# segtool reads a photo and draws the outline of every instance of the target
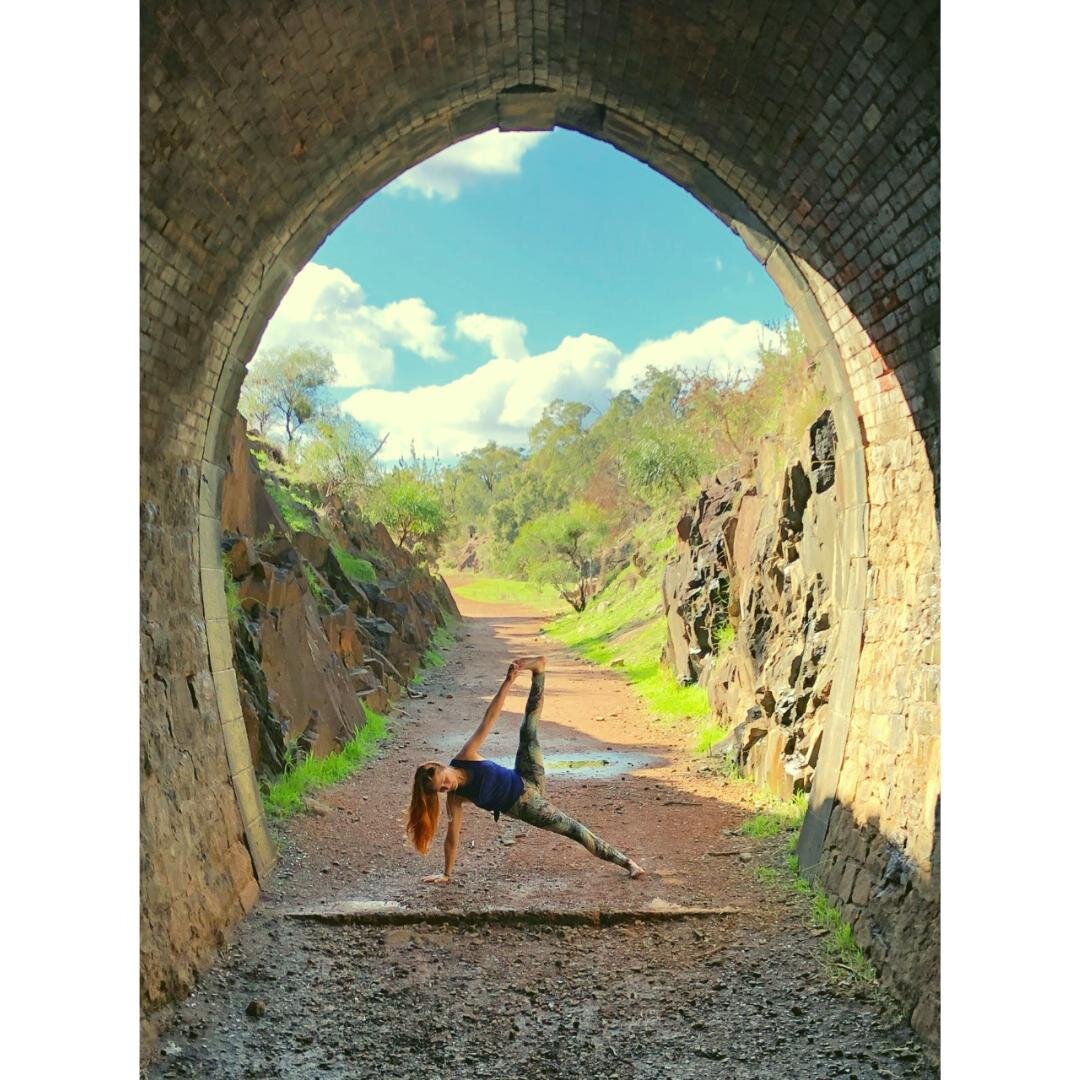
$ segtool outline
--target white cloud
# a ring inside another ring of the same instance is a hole
[[[522,157],[545,137],[546,132],[505,132],[491,130],[453,145],[404,173],[385,189],[391,193],[415,192],[428,199],[438,197],[448,201],[456,199],[463,188],[486,176],[512,176],[520,174]]]
[[[710,371],[719,378],[753,374],[756,369],[759,342],[780,345],[780,337],[758,322],[738,323],[728,317],[721,317],[710,321],[691,331],[679,331],[665,339],[644,342],[621,360],[608,387],[615,392],[630,388],[644,375],[650,366],[664,371],[679,366],[691,371]]]
[[[407,391],[361,390],[342,402],[342,408],[380,433],[391,432],[381,455],[388,462],[408,453],[411,443],[419,454],[451,459],[490,440],[514,447],[527,445],[528,432],[550,401],[558,399],[582,401],[601,411],[614,394],[633,385],[650,365],[665,370],[680,366],[697,371],[711,370],[718,376],[756,371],[758,342],[774,340],[771,332],[758,322],[739,324],[728,318],[714,319],[689,332],[680,331],[663,340],[645,342],[624,356],[612,342],[589,333],[563,339],[555,349],[541,354],[501,355],[523,342],[526,327],[514,320],[476,314],[458,319],[458,334],[491,344],[494,358],[472,372],[443,386],[426,386]]]
[[[404,347],[427,359],[442,361],[452,358],[443,346],[446,330],[436,322],[435,313],[419,298],[402,299],[380,307],[366,304],[363,289],[342,270],[313,263],[306,265],[297,275],[263,335],[259,348],[309,342],[329,348],[338,372],[337,385],[362,387],[384,384],[394,377],[394,347]]]
[[[478,313],[467,315],[459,315],[455,323],[458,336],[489,345],[493,357],[517,360],[529,355],[524,340],[527,326],[517,320]]]
[[[716,257],[714,260],[715,267],[718,272],[723,272],[724,268],[724,264],[722,259],[720,257]]]

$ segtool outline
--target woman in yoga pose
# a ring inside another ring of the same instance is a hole
[[[543,829],[569,837],[600,858],[626,868],[633,879],[646,873],[640,866],[544,798],[545,775],[537,728],[543,704],[545,672],[545,657],[527,657],[512,662],[502,685],[487,709],[480,725],[449,765],[428,761],[416,769],[406,831],[418,852],[427,853],[436,830],[440,813],[439,793],[446,793],[448,825],[444,847],[444,872],[422,878],[427,883],[448,883],[457,855],[464,805],[469,802],[494,814],[496,821],[501,813]],[[532,681],[520,734],[514,770],[507,769],[479,756],[480,747],[497,719],[510,688],[519,672],[530,670]]]

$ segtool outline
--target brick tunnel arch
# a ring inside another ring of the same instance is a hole
[[[922,3],[900,12],[874,5],[810,4],[794,26],[766,4],[720,19],[717,4],[570,5],[557,11],[539,0],[489,9],[470,2],[401,12],[382,3],[361,14],[331,2],[255,4],[245,14],[197,15],[178,4],[158,4],[143,16],[142,384],[143,1002],[147,1010],[184,991],[228,927],[251,906],[274,860],[247,748],[224,603],[218,518],[228,430],[248,360],[293,277],[333,229],[370,195],[406,169],[458,140],[490,129],[533,130],[562,126],[603,140],[659,170],[731,225],[769,272],[795,314],[824,374],[838,431],[842,550],[840,652],[830,716],[799,856],[876,939],[898,988],[928,1027],[936,1021],[936,991],[920,989],[919,967],[936,960],[937,718],[937,147],[936,6]],[[852,903],[854,877],[879,872],[900,841],[915,876],[900,904]],[[726,55],[766,60],[756,75],[748,58],[734,71]]]

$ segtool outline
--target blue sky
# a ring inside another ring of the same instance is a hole
[[[718,372],[751,369],[757,342],[790,313],[772,282],[736,236],[677,185],[605,144],[564,130],[550,133],[485,133],[425,162],[368,200],[329,237],[297,279],[263,338],[263,345],[311,339],[330,348],[338,365],[341,406],[375,428],[394,430],[385,454],[394,458],[413,440],[420,451],[450,458],[489,439],[522,446],[528,428],[551,397],[572,397],[602,408],[608,398],[643,372],[646,365],[708,367]]]

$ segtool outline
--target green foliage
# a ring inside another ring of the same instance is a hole
[[[694,751],[699,754],[707,754],[713,745],[722,741],[728,736],[730,729],[711,720],[695,731],[694,737]]]
[[[783,832],[798,832],[805,817],[807,806],[807,797],[805,793],[798,793],[787,801],[781,801],[766,795],[760,796],[770,808],[745,821],[740,827],[741,834],[757,838],[767,838],[776,836]]]
[[[387,718],[364,708],[366,722],[340,750],[321,758],[307,757],[301,763],[287,767],[286,772],[275,780],[264,793],[264,804],[269,815],[280,818],[286,817],[300,809],[305,794],[334,784],[345,778],[371,757],[388,732]]]
[[[326,501],[337,497],[347,504],[356,505],[362,503],[378,475],[374,460],[380,445],[369,429],[347,414],[328,412],[314,419],[298,455],[295,474],[298,481],[313,485]]]
[[[527,523],[520,531],[511,548],[510,558],[520,574],[533,581],[554,586],[562,597],[577,611],[583,611],[587,602],[587,583],[591,565],[607,532],[605,517],[597,507],[578,500],[567,509],[544,514]]]
[[[326,592],[321,583],[317,573],[311,565],[305,562],[303,566],[304,572],[311,592],[316,601],[320,606],[329,607],[329,601]]]
[[[441,493],[453,519],[448,537],[457,546],[472,530],[485,539],[480,549],[486,570],[505,575],[522,575],[518,560],[506,557],[527,524],[585,501],[603,513],[613,534],[630,530],[652,515],[666,520],[666,532],[652,541],[662,553],[675,543],[670,524],[702,477],[734,467],[767,435],[778,461],[788,462],[796,445],[805,446],[806,427],[826,406],[804,343],[794,323],[779,327],[761,347],[754,370],[725,376],[698,371],[649,369],[633,388],[618,393],[599,416],[584,402],[552,401],[530,432],[527,454],[490,444],[467,454],[440,474]],[[767,464],[769,449],[759,459]]]
[[[375,490],[371,511],[373,518],[384,523],[400,546],[412,549],[421,541],[427,553],[436,553],[449,524],[449,515],[440,491],[436,485],[407,468],[400,468],[382,478]]]
[[[437,627],[432,635],[431,643],[424,653],[421,662],[421,668],[410,678],[410,684],[415,685],[421,683],[427,671],[434,668],[440,668],[444,666],[446,661],[441,651],[453,644],[455,639],[448,629],[444,627]]]
[[[729,624],[723,624],[714,627],[712,635],[713,649],[716,654],[725,651],[733,645],[735,638],[735,628]]]
[[[354,556],[335,544],[333,550],[334,555],[345,574],[355,582],[364,583],[373,583],[377,581],[377,573],[372,563],[366,559]]]
[[[847,972],[861,982],[874,983],[877,977],[874,967],[855,941],[852,925],[843,920],[840,910],[828,900],[823,891],[817,889],[813,891],[810,909],[810,918],[814,925],[827,931],[824,944],[833,966]]]
[[[277,506],[288,528],[293,532],[309,532],[318,529],[318,519],[311,505],[295,490],[273,480],[266,476],[264,480],[267,491]]]
[[[544,631],[591,661],[620,671],[658,719],[669,723],[708,717],[709,709],[704,689],[695,685],[682,687],[659,659],[666,636],[661,610],[658,567],[651,577],[639,578],[632,566],[617,574],[600,597],[605,598],[580,613],[569,613],[549,624]]]
[[[274,347],[261,351],[253,362],[242,389],[240,404],[241,412],[264,434],[273,424],[283,424],[288,443],[292,444],[302,426],[318,413],[318,391],[333,380],[337,373],[330,352],[323,347],[305,343],[299,345]]]
[[[856,943],[851,925],[844,921],[840,911],[828,899],[820,887],[812,885],[801,875],[798,858],[793,849],[798,836],[792,835],[788,842],[789,851],[780,867],[757,867],[754,875],[760,883],[770,886],[779,884],[808,901],[807,914],[812,925],[827,932],[823,942],[828,966],[834,975],[844,972],[861,982],[874,983],[877,977],[872,964]],[[801,812],[805,815],[805,798]]]

